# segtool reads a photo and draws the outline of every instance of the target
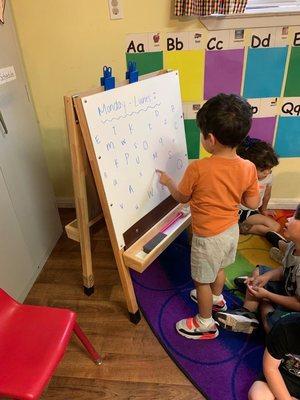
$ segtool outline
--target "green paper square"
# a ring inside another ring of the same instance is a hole
[[[128,66],[129,61],[134,62],[136,62],[136,64],[139,75],[142,75],[157,71],[163,69],[163,52],[149,52],[145,53],[126,53],[126,62]]]
[[[198,159],[199,157],[200,143],[200,132],[198,126],[197,128],[196,120],[186,120],[188,119],[184,120],[185,130],[186,140],[188,152],[188,158],[191,159]]]

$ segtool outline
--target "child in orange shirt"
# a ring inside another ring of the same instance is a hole
[[[236,153],[236,148],[246,136],[251,126],[252,116],[251,106],[244,99],[237,95],[220,94],[207,101],[197,114],[197,123],[202,133],[201,142],[206,151],[212,154],[211,157],[194,161],[188,166],[178,187],[165,172],[157,170],[160,175],[160,183],[167,186],[174,199],[181,203],[190,202],[193,234],[191,253],[191,274],[195,284],[196,290],[191,292],[191,297],[197,300],[199,312],[196,316],[179,321],[176,325],[177,332],[189,339],[212,339],[218,336],[217,324],[212,317],[212,310],[217,311],[227,309],[222,293],[225,280],[224,268],[234,262],[236,253],[239,235],[238,218],[238,207],[241,203],[250,208],[256,209],[259,203],[259,195],[256,168],[250,161],[240,158]]]

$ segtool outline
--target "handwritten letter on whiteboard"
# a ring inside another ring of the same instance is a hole
[[[124,246],[123,233],[170,195],[168,189],[159,184],[156,169],[165,170],[177,183],[182,176],[188,163],[178,72],[174,71],[111,90],[81,98],[106,196],[118,242],[120,248]]]

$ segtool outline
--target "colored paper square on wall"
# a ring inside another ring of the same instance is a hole
[[[163,69],[163,52],[148,52],[146,53],[126,53],[126,60],[127,66],[130,61],[132,62],[136,62],[137,68],[139,75],[142,75],[157,71]]]
[[[210,157],[211,155],[211,154],[207,152],[201,144],[200,145],[200,159],[207,158],[205,157]]]
[[[249,48],[248,52],[243,93],[244,97],[249,98],[274,97],[279,97],[281,93],[281,90],[284,73],[287,54],[287,47],[279,47],[277,48],[256,48],[258,49]]]
[[[260,118],[253,118],[252,123],[252,125],[249,134],[250,137],[257,138],[261,140],[265,141],[271,144],[273,144],[274,134],[276,122],[276,117],[264,117]]]
[[[300,117],[279,117],[278,127],[275,142],[275,150],[280,157],[299,157],[300,141]]]
[[[179,70],[180,85],[182,101],[199,101],[203,99],[204,66],[205,53],[203,49],[199,50],[188,50],[164,52],[164,68],[166,69]]]
[[[196,120],[190,120],[186,119],[184,120],[185,130],[186,140],[188,152],[188,158],[191,159],[197,159],[199,158],[200,138],[200,134],[198,126],[197,128]]]
[[[208,99],[220,93],[224,93],[228,94],[232,93],[239,94],[241,93],[241,88],[243,68],[244,53],[244,49],[232,49],[234,50],[210,51],[206,51],[205,60],[205,70],[204,93],[204,99]]]
[[[299,80],[300,73],[299,75],[300,67],[300,48],[298,47],[292,47],[291,52],[287,75],[284,96],[287,97],[295,97],[300,96],[300,78]]]
[[[206,151],[201,142],[201,130],[200,132],[199,138],[200,140],[200,159],[207,158],[205,157],[209,157],[212,155]]]

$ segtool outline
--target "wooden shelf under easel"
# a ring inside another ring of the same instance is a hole
[[[158,233],[161,232],[162,228],[175,218],[180,211],[183,205],[178,205],[169,213],[148,231],[123,253],[124,262],[126,266],[135,270],[141,273],[169,246],[180,233],[190,225],[191,221],[190,215],[181,218],[179,222],[179,226],[176,226],[176,230],[166,236],[150,253],[146,253],[142,250],[144,245],[152,238]]]

